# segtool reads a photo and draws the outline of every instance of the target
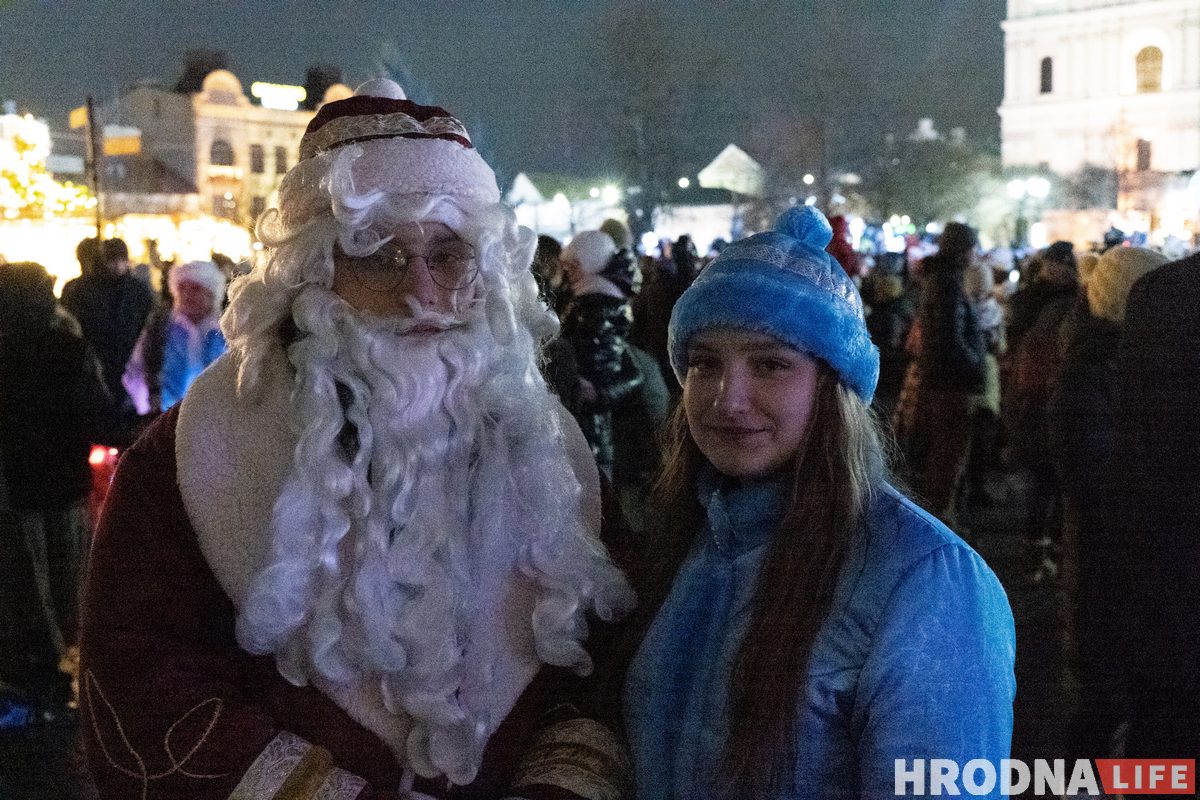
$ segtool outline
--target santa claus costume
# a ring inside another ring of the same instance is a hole
[[[459,121],[440,108],[412,103],[391,82],[371,82],[350,98],[323,106],[304,134],[300,160],[282,182],[279,203],[258,225],[271,257],[235,285],[222,325],[230,348],[121,460],[95,540],[85,589],[81,684],[84,745],[95,783],[104,798],[617,798],[629,791],[629,766],[619,741],[588,704],[587,614],[611,620],[632,604],[632,594],[599,541],[599,482],[587,444],[537,372],[538,346],[557,331],[528,270],[536,239],[500,204],[496,182]],[[381,316],[360,311],[331,290],[337,258],[369,258],[387,245],[398,226],[414,222],[442,224],[472,250],[470,279],[454,289],[450,310]]]

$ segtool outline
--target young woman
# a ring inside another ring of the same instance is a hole
[[[910,772],[922,758],[928,787],[929,759],[990,760],[995,770],[1010,751],[1015,630],[1005,592],[983,560],[957,536],[890,486],[869,403],[878,377],[878,354],[865,329],[861,300],[843,269],[823,251],[832,234],[824,216],[810,207],[786,211],[773,230],[728,246],[677,302],[670,323],[670,356],[685,393],[670,425],[667,457],[649,508],[658,510],[657,536],[648,543],[656,569],[642,588],[648,626],[624,681],[624,711],[640,799],[661,798],[895,796],[898,761]]]

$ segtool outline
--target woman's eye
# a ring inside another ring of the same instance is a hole
[[[761,370],[770,373],[779,372],[787,370],[792,366],[787,360],[772,358],[767,358],[759,360],[758,365]]]
[[[713,368],[715,361],[713,358],[705,356],[692,356],[688,358],[687,367],[690,372],[693,369],[702,371]]]

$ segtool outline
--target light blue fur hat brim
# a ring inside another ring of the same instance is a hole
[[[866,329],[862,301],[853,283],[835,259],[823,250],[833,235],[825,216],[810,206],[793,207],[780,216],[773,231],[758,234],[729,245],[681,296],[674,308],[669,325],[668,346],[672,368],[682,385],[686,371],[688,341],[698,331],[724,327],[765,334],[824,360],[838,373],[843,383],[870,404],[879,377],[879,354]]]

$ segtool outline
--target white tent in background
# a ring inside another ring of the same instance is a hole
[[[545,202],[545,197],[523,171],[514,178],[513,183],[506,196],[506,203],[514,207],[524,204],[538,205]]]
[[[728,144],[713,161],[698,173],[699,185],[704,188],[722,189],[753,197],[762,197],[764,178],[762,167],[744,151],[733,144]]]

